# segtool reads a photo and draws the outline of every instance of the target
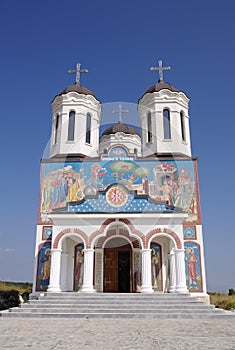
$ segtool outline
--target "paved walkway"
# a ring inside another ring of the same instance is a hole
[[[198,350],[209,349],[230,350],[235,349],[235,319],[220,319],[202,320],[198,319],[178,320],[174,320],[116,319],[48,319],[0,318],[0,349],[12,349],[16,350],[27,349],[40,350],[63,349],[67,350],[80,349],[93,349],[98,350],[111,349],[142,349],[146,350],[153,349],[162,349]]]

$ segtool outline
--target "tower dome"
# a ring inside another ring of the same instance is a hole
[[[52,102],[54,101],[54,100],[57,96],[61,96],[70,92],[74,92],[78,94],[89,95],[95,97],[95,95],[92,91],[87,88],[83,86],[79,83],[75,83],[77,84],[70,85],[63,90],[58,94],[55,96]]]

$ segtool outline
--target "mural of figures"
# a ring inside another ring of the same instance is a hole
[[[169,160],[165,161],[153,160],[140,160],[127,154],[125,148],[118,146],[111,149],[109,154],[103,155],[101,159],[93,161],[61,162],[48,162],[42,163],[41,206],[41,213],[47,213],[56,210],[56,211],[65,210],[72,205],[82,205],[86,200],[89,207],[88,198],[101,198],[103,193],[113,184],[120,184],[127,188],[127,193],[135,193],[135,200],[143,196],[150,203],[159,203],[174,207],[180,208],[188,213],[187,223],[197,222],[198,218],[198,213],[194,166],[194,160]],[[91,212],[96,212],[96,208],[93,202]],[[133,213],[138,209],[133,202]],[[98,208],[100,212],[100,204]]]
[[[200,247],[197,243],[191,242],[186,242],[184,245],[185,249],[186,271],[186,275],[187,285],[190,291],[198,291],[198,292],[202,291],[201,269],[200,256]]]
[[[51,242],[46,242],[40,246],[40,249],[38,255],[38,263],[37,282],[36,287],[37,291],[46,291],[49,284],[50,272],[51,257],[50,253],[51,247]]]
[[[75,248],[75,252],[74,271],[74,287],[75,291],[78,291],[81,287],[83,283],[84,267],[84,245],[82,244],[78,244]]]
[[[151,243],[150,247],[151,251],[151,266],[152,280],[152,284],[154,291],[162,291],[162,273],[161,269],[162,265],[161,252],[161,247],[159,244],[155,243]]]

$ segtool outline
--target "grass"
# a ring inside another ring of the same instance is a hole
[[[210,303],[214,305],[219,308],[225,309],[226,310],[230,310],[235,309],[235,295],[229,295],[225,293],[208,292],[210,293],[208,293],[210,296]]]
[[[31,293],[32,289],[32,283],[24,282],[6,282],[0,281],[0,291],[10,291],[15,290],[19,292],[19,294],[27,293]]]

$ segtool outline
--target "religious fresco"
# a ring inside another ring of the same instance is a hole
[[[202,290],[201,266],[200,255],[200,247],[197,243],[193,242],[186,242],[184,243],[185,253],[186,275],[186,280],[189,291],[196,292],[201,292]]]
[[[74,253],[75,258],[74,263],[74,290],[77,291],[81,288],[83,283],[84,269],[84,244],[79,244],[75,246],[75,255]]]
[[[184,227],[183,229],[184,239],[196,239],[196,229],[193,225],[193,227]]]
[[[39,291],[46,291],[48,287],[49,283],[50,273],[51,253],[50,255],[51,247],[51,242],[45,242],[40,246],[38,254],[38,269],[37,273],[36,290]]]
[[[161,161],[154,159],[147,160],[139,159],[129,156],[125,148],[120,146],[112,147],[108,154],[102,156],[101,160],[95,160],[71,162],[42,162],[41,203],[41,213],[49,213],[54,211],[89,212],[115,212],[119,211],[136,212],[157,212],[166,210],[175,207],[187,212],[190,216],[185,220],[189,222],[198,221],[198,206],[195,185],[194,160],[169,160]]]
[[[42,240],[51,240],[52,238],[52,230],[53,232],[52,226],[43,226],[42,233]]]
[[[151,252],[151,270],[152,280],[152,284],[154,291],[162,291],[162,261],[161,246],[158,244],[153,242],[150,246]]]

